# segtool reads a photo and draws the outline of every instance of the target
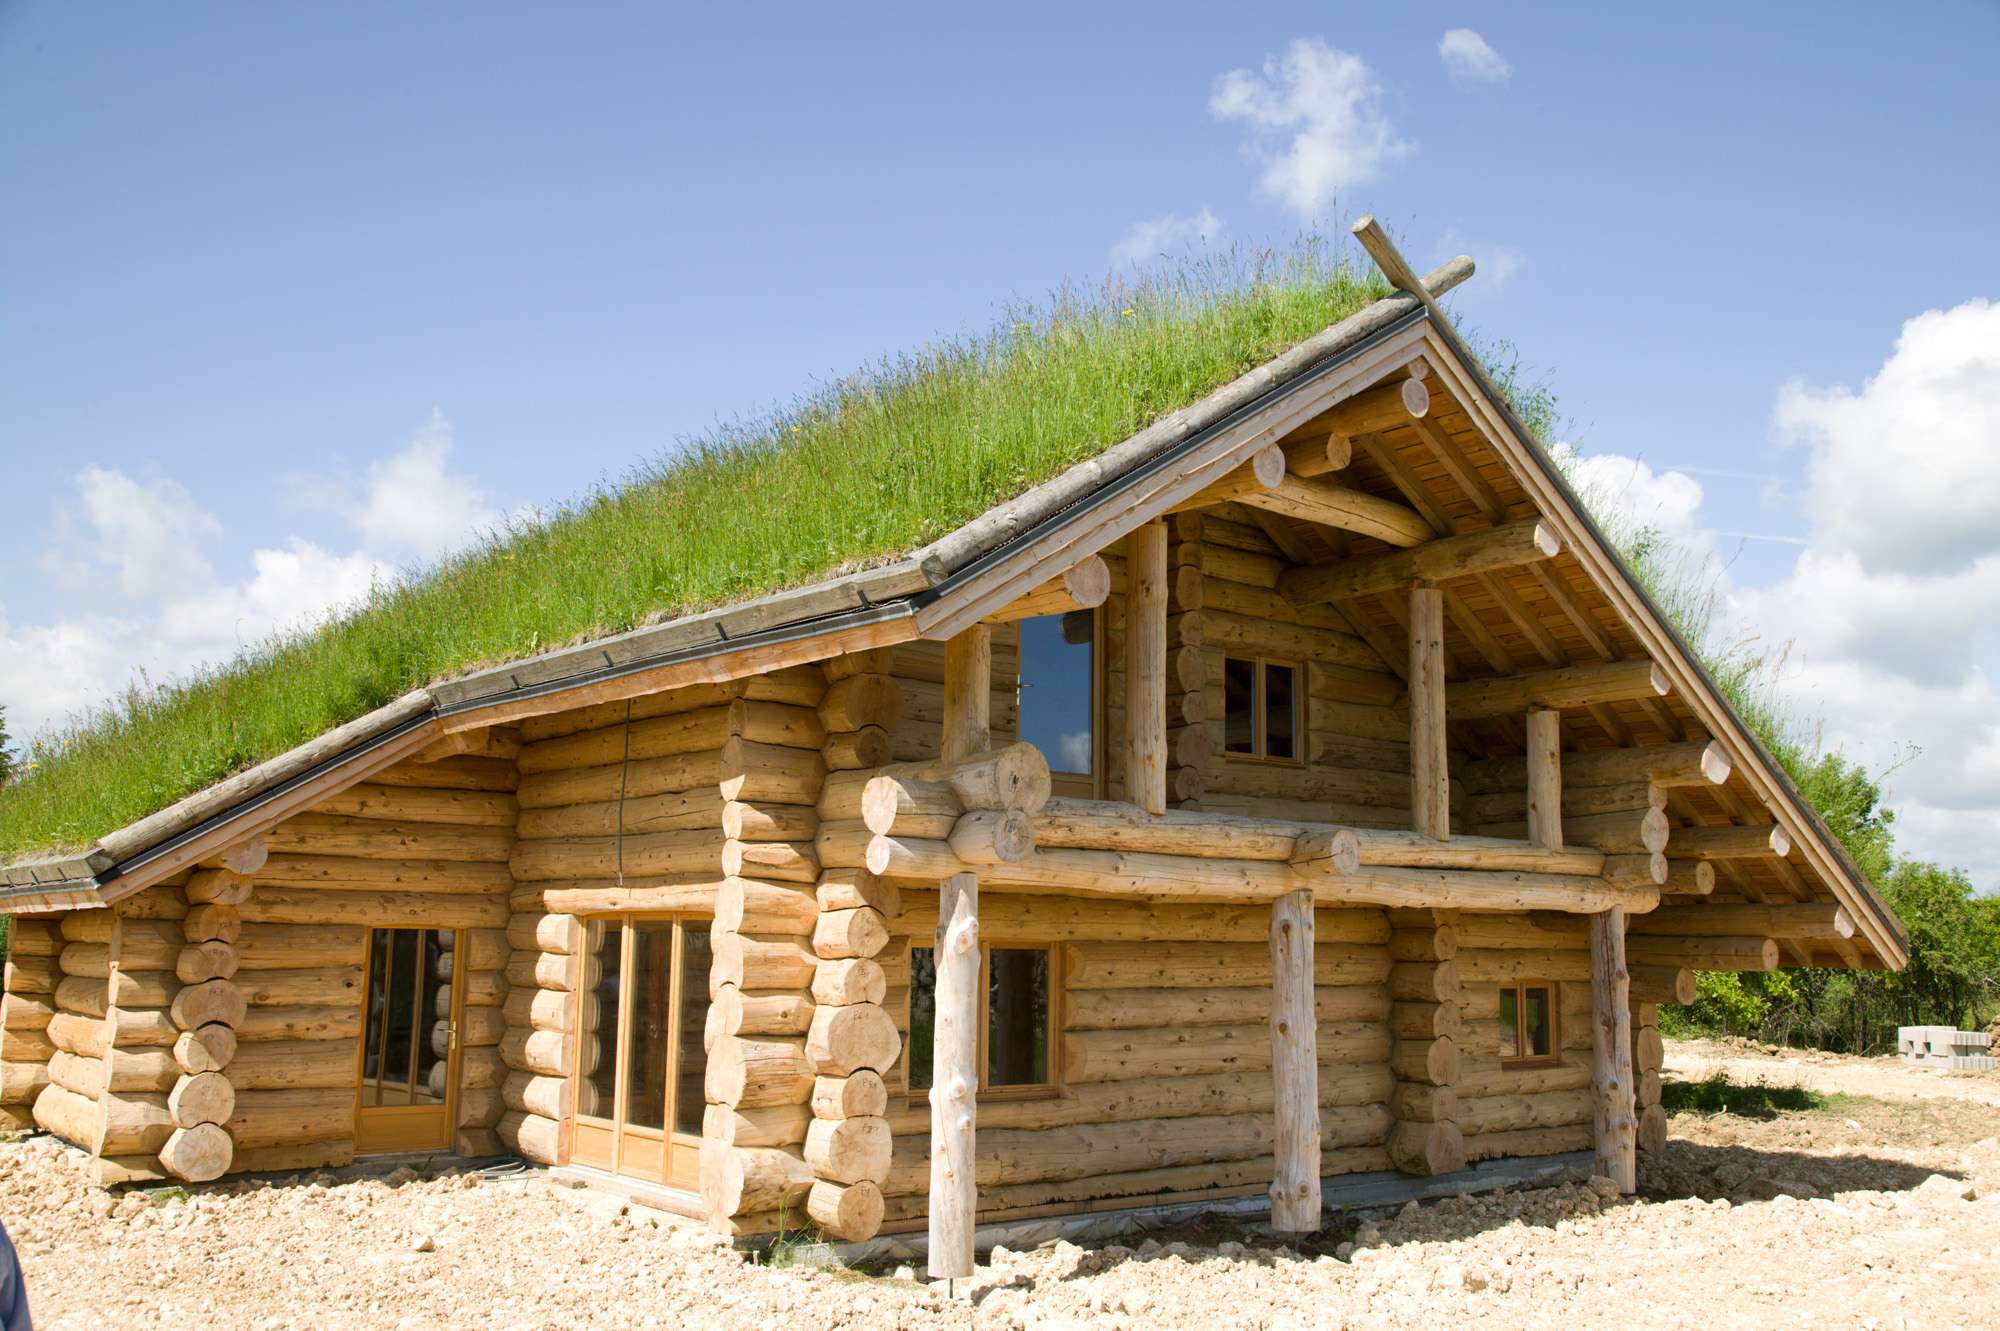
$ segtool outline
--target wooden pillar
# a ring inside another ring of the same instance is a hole
[[[1563,845],[1560,713],[1552,709],[1537,708],[1529,710],[1526,721],[1527,818],[1530,842],[1546,849],[1558,849]]]
[[[1125,768],[1126,799],[1148,813],[1161,814],[1166,810],[1166,698],[1168,585],[1166,524],[1157,520],[1135,530],[1127,540]]]
[[[948,763],[990,750],[991,670],[991,627],[978,623],[945,642],[941,758]]]
[[[974,1269],[975,1143],[979,1006],[981,1001],[977,874],[959,873],[944,880],[940,888],[938,922],[934,938],[935,1000],[931,1102],[931,1164],[928,1217],[928,1274],[933,1278],[968,1278]]]
[[[1321,1144],[1314,980],[1314,894],[1308,889],[1285,894],[1274,903],[1270,930],[1273,982],[1270,1027],[1273,1057],[1275,1174],[1270,1190],[1273,1228],[1281,1232],[1316,1232],[1320,1227],[1321,1195]]]
[[[1409,626],[1410,658],[1408,674],[1412,794],[1412,830],[1441,841],[1449,837],[1449,785],[1447,751],[1442,591],[1434,586],[1416,585],[1411,592]]]
[[[1634,1104],[1628,974],[1625,959],[1625,912],[1621,906],[1591,916],[1591,948],[1595,1172],[1610,1178],[1625,1195],[1636,1190],[1636,1120]]]

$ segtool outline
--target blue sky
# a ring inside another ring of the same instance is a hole
[[[1986,573],[2000,496],[1965,460],[2000,428],[2000,349],[1988,301],[2000,296],[1990,135],[2000,118],[2000,7],[1943,4],[1922,20],[1864,6],[1680,6],[1654,15],[1596,6],[1019,6],[988,10],[483,6],[85,6],[15,3],[0,13],[0,442],[17,518],[0,528],[0,696],[18,733],[120,686],[134,662],[171,674],[453,543],[483,520],[574,493],[716,422],[769,407],[815,379],[993,318],[1007,302],[1101,275],[1139,234],[1259,246],[1372,210],[1420,265],[1466,250],[1485,270],[1454,302],[1463,326],[1511,342],[1558,389],[1576,441],[1623,501],[1720,559],[1717,586],[1742,624],[1795,641],[1800,709],[1828,716],[1828,739],[1884,766],[1913,738],[1925,752],[1895,775],[1907,850],[1958,860],[1999,883],[2000,720]],[[1882,614],[1830,628],[1848,572]],[[1873,475],[1896,482],[1874,534],[1854,527]],[[1938,324],[1900,361],[1905,323],[1930,311]]]

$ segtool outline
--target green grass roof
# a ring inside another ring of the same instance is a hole
[[[0,791],[0,862],[40,850],[73,849],[425,684],[455,673],[813,581],[846,568],[905,554],[1193,401],[1390,292],[1370,268],[1311,240],[1282,253],[1216,255],[1086,295],[1066,288],[1044,304],[1012,310],[986,334],[942,342],[808,392],[769,419],[691,440],[614,488],[592,491],[537,523],[494,534],[470,550],[386,588],[314,630],[276,639],[189,678],[130,693],[30,745],[18,779]]]

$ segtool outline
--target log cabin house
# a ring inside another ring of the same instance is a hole
[[[1447,1176],[1475,1162],[1594,1150],[1595,1168],[1630,1191],[1638,1151],[1663,1142],[1657,1005],[1691,998],[1693,970],[1902,966],[1901,927],[1657,610],[1460,341],[1435,300],[1472,271],[1462,258],[1419,280],[1372,222],[1356,230],[1397,293],[898,562],[434,684],[120,830],[85,851],[5,868],[4,1115],[88,1150],[103,1184],[326,1166],[381,1152],[510,1153],[591,1178],[637,1180],[653,1201],[743,1236],[810,1221],[836,1239],[927,1230],[933,1275],[969,1273],[975,1221],[1267,1193],[1279,1229],[1317,1229],[1323,1178],[1376,1171]]]

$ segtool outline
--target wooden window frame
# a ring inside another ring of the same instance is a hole
[[[1051,767],[1051,793],[1063,796],[1094,799],[1103,798],[1106,784],[1107,748],[1106,725],[1106,654],[1103,650],[1107,625],[1103,606],[1092,608],[1090,721],[1093,771],[1087,774],[1062,771]],[[1024,697],[1020,682],[1020,665],[1016,662],[1016,699]],[[1015,731],[1018,738],[1022,729],[1021,707],[1018,702]],[[1062,614],[1046,617],[1060,620]]]
[[[978,1102],[995,1102],[1056,1099],[1067,1093],[1063,1077],[1063,1041],[1065,1022],[1063,948],[1051,940],[1002,938],[980,942],[979,994],[986,995],[990,990],[990,955],[992,950],[1045,951],[1048,955],[1049,994],[1048,1021],[1049,1081],[1041,1083],[995,1087],[988,1083],[988,1044],[990,1024],[990,1004],[981,1003],[976,1055],[979,1083],[976,1093]],[[911,939],[905,952],[906,969],[912,980],[905,994],[902,1069],[902,1092],[913,1105],[928,1102],[929,1089],[910,1086],[912,1035],[910,1028],[914,997],[914,969],[912,953],[919,949],[931,950],[932,944]]]
[[[576,993],[572,997],[570,1120],[565,1129],[580,1125],[610,1134],[610,1165],[601,1167],[614,1174],[692,1191],[699,1182],[691,1160],[677,1154],[675,1147],[699,1150],[704,1134],[682,1131],[675,1126],[678,1109],[676,1094],[681,1069],[686,930],[691,925],[713,930],[713,917],[690,911],[637,910],[593,913],[578,918],[583,940]],[[667,1029],[671,1033],[664,1076],[665,1100],[662,1129],[635,1128],[626,1123],[629,1092],[629,1022],[636,989],[631,964],[636,947],[636,922],[665,920],[673,923]],[[593,925],[616,921],[621,925],[619,1004],[611,1019],[615,1052],[614,1103],[609,1117],[581,1112],[585,1076],[582,969],[590,954],[590,930]],[[650,1174],[623,1168],[628,1132],[638,1141],[659,1143],[661,1168]]]
[[[1542,1067],[1560,1063],[1563,1055],[1563,1044],[1560,983],[1552,980],[1529,978],[1507,982],[1499,986],[1501,993],[1513,992],[1516,1005],[1516,1022],[1513,1052],[1502,1052],[1501,1061],[1503,1069]],[[1525,993],[1533,989],[1546,989],[1548,996],[1549,1026],[1549,1051],[1545,1054],[1522,1053],[1526,1030],[1524,1015],[1526,1011]]]
[[[1223,757],[1228,761],[1296,768],[1306,766],[1305,754],[1308,746],[1304,692],[1307,675],[1303,663],[1289,658],[1258,655],[1243,655],[1224,652]],[[1272,757],[1266,751],[1268,747],[1266,693],[1266,669],[1273,666],[1289,669],[1293,676],[1292,714],[1295,754],[1290,757]],[[1252,714],[1252,753],[1227,748],[1227,668],[1230,661],[1249,662],[1253,665]]]

